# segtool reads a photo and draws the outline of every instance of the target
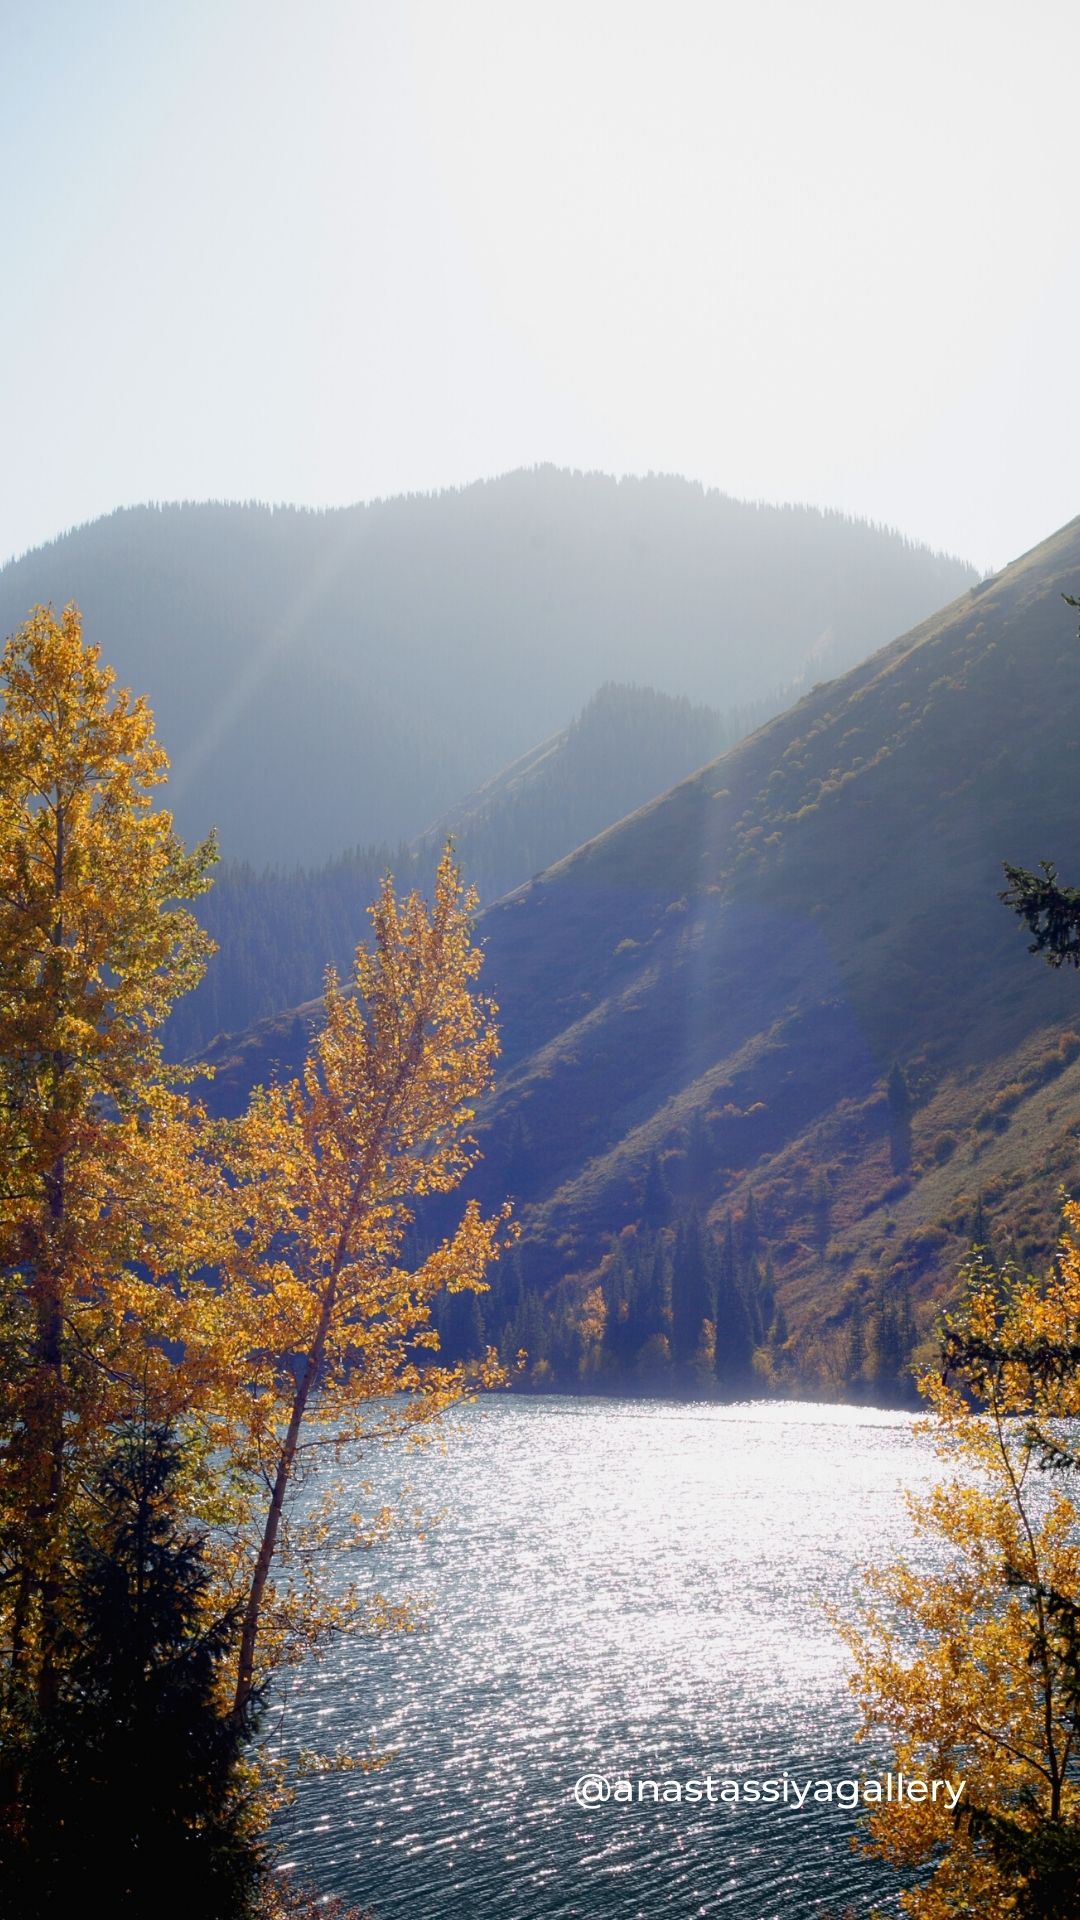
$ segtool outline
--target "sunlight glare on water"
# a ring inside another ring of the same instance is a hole
[[[892,1881],[880,1866],[850,1852],[855,1816],[836,1806],[576,1805],[571,1792],[579,1775],[847,1778],[885,1765],[887,1753],[854,1745],[856,1713],[844,1685],[845,1654],[821,1603],[852,1609],[860,1567],[914,1550],[902,1489],[924,1490],[937,1471],[931,1447],[907,1414],[772,1402],[730,1407],[597,1399],[493,1397],[461,1414],[445,1452],[372,1453],[355,1473],[372,1481],[375,1503],[405,1501],[442,1517],[425,1539],[406,1536],[373,1550],[360,1569],[391,1600],[413,1594],[426,1602],[426,1628],[416,1635],[345,1639],[292,1681],[284,1745],[396,1753],[385,1771],[306,1779],[286,1820],[287,1853],[301,1878],[370,1908],[376,1920],[661,1919],[720,1912],[738,1920],[802,1920],[823,1905],[891,1908]]]

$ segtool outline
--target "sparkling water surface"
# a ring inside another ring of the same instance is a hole
[[[902,1489],[925,1490],[938,1468],[910,1415],[847,1407],[760,1403],[729,1407],[616,1400],[493,1396],[461,1413],[443,1451],[373,1450],[355,1471],[371,1483],[365,1504],[399,1503],[442,1516],[425,1537],[401,1536],[363,1556],[360,1574],[388,1598],[422,1600],[426,1624],[415,1634],[345,1639],[291,1680],[282,1745],[395,1753],[386,1770],[304,1779],[282,1830],[297,1876],[370,1909],[375,1920],[683,1920],[716,1912],[737,1920],[803,1920],[825,1908],[894,1911],[894,1879],[850,1848],[858,1817],[835,1805],[615,1804],[580,1809],[572,1789],[582,1774],[660,1778],[846,1778],[887,1765],[887,1751],[855,1746],[856,1711],[844,1685],[846,1653],[823,1612],[823,1602],[853,1611],[861,1566],[927,1553],[913,1542]]]

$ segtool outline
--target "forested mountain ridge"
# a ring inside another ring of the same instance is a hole
[[[241,1027],[319,991],[328,963],[347,972],[357,943],[369,931],[367,908],[388,868],[400,887],[429,887],[446,838],[453,835],[459,860],[486,905],[714,757],[774,710],[772,703],[721,713],[650,689],[606,684],[573,723],[472,794],[413,845],[358,847],[315,869],[255,869],[248,863],[223,862],[198,914],[220,949],[199,988],[179,1003],[170,1021],[168,1043],[173,1057],[194,1054],[220,1032]]]
[[[779,687],[847,665],[972,582],[972,569],[882,529],[814,509],[746,504],[675,478],[614,479],[542,467],[432,496],[411,496],[320,513],[288,508],[202,504],[126,509],[68,534],[0,569],[0,632],[15,631],[33,603],[75,601],[122,684],[148,696],[173,765],[169,801],[188,840],[216,825],[226,857],[260,864],[322,863],[349,846],[410,841],[480,784],[565,725],[605,680],[633,681],[724,710],[765,699]]]
[[[1080,988],[1027,955],[1024,936],[999,900],[1003,859],[1029,865],[1052,853],[1066,877],[1079,839],[1080,653],[1062,593],[1080,588],[1080,520],[1022,559],[540,876],[484,914],[485,984],[500,1001],[504,1052],[496,1094],[481,1115],[485,1156],[476,1185],[484,1199],[517,1194],[526,1236],[502,1297],[489,1301],[486,1329],[516,1337],[531,1314],[533,1351],[563,1379],[649,1378],[673,1363],[676,1221],[702,1214],[742,1268],[738,1293],[756,1307],[760,1365],[777,1380],[817,1389],[870,1381],[868,1326],[889,1324],[894,1358],[948,1291],[973,1229],[1034,1258],[1054,1240],[1057,1186],[1075,1178],[1080,1061]],[[218,1049],[217,1100],[227,1103],[276,1056],[294,1057],[313,1007]],[[627,1275],[637,1303],[652,1289],[654,1327],[637,1352],[626,1352]]]
[[[487,903],[521,884],[727,749],[792,701],[793,689],[723,712],[645,687],[606,682],[567,728],[520,758],[448,812],[424,835],[424,843],[437,853],[452,834],[461,863]]]

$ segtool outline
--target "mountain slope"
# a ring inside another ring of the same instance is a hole
[[[226,856],[263,863],[321,862],[352,845],[414,838],[463,795],[559,729],[606,679],[633,680],[724,709],[770,696],[776,687],[850,663],[972,581],[972,570],[883,530],[815,510],[743,504],[676,479],[615,480],[540,468],[435,496],[414,496],[324,513],[247,506],[193,505],[121,510],[0,570],[0,632],[13,631],[34,602],[75,599],[121,681],[148,695],[174,766],[169,799],[188,838],[217,825]]]
[[[1080,588],[1080,521],[783,716],[700,772],[485,913],[486,981],[500,1003],[505,1052],[497,1092],[483,1115],[485,1159],[477,1190],[490,1199],[513,1187],[524,1204],[526,1280],[546,1294],[568,1276],[594,1277],[614,1234],[642,1220],[651,1162],[660,1167],[675,1203],[745,1220],[751,1193],[786,1324],[772,1364],[803,1382],[835,1378],[853,1319],[884,1287],[910,1286],[921,1323],[949,1285],[981,1202],[991,1229],[1034,1255],[1051,1237],[1057,1183],[1074,1177],[1080,1079],[1080,987],[1031,958],[1015,922],[997,900],[1003,859],[1029,865],[1053,853],[1067,878],[1080,840],[1080,651],[1062,593]],[[235,1099],[268,1048],[287,1057],[302,1029],[286,1022],[221,1051],[221,1099]],[[899,1064],[903,1097],[886,1093],[893,1063]]]
[[[754,725],[754,710],[736,709],[724,714],[646,689],[606,684],[567,729],[541,744],[455,808],[413,846],[357,848],[317,868],[256,870],[247,864],[223,862],[199,915],[220,949],[200,988],[179,1004],[170,1023],[169,1049],[177,1059],[196,1052],[223,1030],[236,1029],[319,991],[327,964],[347,972],[356,944],[369,928],[366,908],[388,867],[401,888],[430,885],[446,837],[452,833],[464,872],[488,903],[710,759]]]
[[[781,697],[722,712],[647,688],[607,683],[594,695],[571,725],[529,752],[444,815],[423,839],[436,858],[447,836],[452,834],[462,867],[486,903],[499,897],[670,787],[746,735],[790,700]]]

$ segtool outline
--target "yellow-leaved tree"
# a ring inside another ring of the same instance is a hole
[[[358,947],[349,988],[328,974],[322,1023],[299,1079],[257,1093],[237,1132],[234,1157],[249,1217],[230,1263],[227,1312],[246,1347],[239,1368],[246,1396],[228,1409],[228,1447],[235,1462],[268,1491],[244,1598],[234,1711],[242,1716],[260,1673],[343,1617],[324,1597],[307,1607],[297,1591],[276,1590],[270,1574],[285,1545],[286,1500],[303,1456],[423,1427],[467,1390],[467,1369],[438,1366],[430,1358],[439,1341],[429,1319],[435,1296],[444,1290],[478,1289],[510,1232],[507,1209],[487,1219],[469,1202],[454,1229],[417,1262],[405,1263],[402,1252],[418,1206],[457,1187],[478,1154],[469,1130],[475,1103],[490,1083],[498,1047],[494,1004],[474,989],[482,957],[469,931],[477,897],[465,890],[448,848],[438,868],[431,906],[416,892],[399,902],[388,877],[371,912],[373,941]],[[490,1354],[478,1375],[489,1383],[500,1376]]]
[[[163,1070],[160,1031],[174,999],[197,982],[212,945],[182,902],[204,890],[215,853],[210,840],[188,854],[173,831],[170,814],[151,805],[167,766],[147,704],[115,689],[113,674],[83,640],[78,610],[70,605],[59,615],[38,606],[0,658],[0,1334],[4,1388],[0,1403],[0,1635],[6,1654],[6,1692],[47,1706],[54,1687],[68,1525],[87,1464],[107,1429],[147,1387],[147,1369],[163,1371],[164,1355],[148,1351],[120,1280],[138,1269],[151,1279],[180,1275],[207,1258],[215,1231],[198,1137],[202,1114]]]
[[[883,1729],[895,1743],[896,1765],[908,1774],[965,1781],[955,1816],[940,1802],[885,1804],[869,1816],[870,1848],[896,1865],[933,1871],[901,1897],[904,1909],[919,1920],[1009,1916],[1061,1920],[1080,1912],[1080,1512],[1071,1484],[1080,1469],[1080,1206],[1070,1200],[1055,1266],[1043,1282],[995,1267],[977,1252],[967,1266],[963,1303],[943,1321],[942,1363],[918,1383],[935,1416],[928,1428],[949,1471],[927,1496],[910,1501],[918,1534],[933,1547],[938,1570],[926,1573],[903,1563],[871,1574],[872,1602],[858,1620],[840,1623],[854,1660],[853,1684],[862,1708],[864,1734]]]
[[[477,1155],[468,1127],[499,1050],[492,1004],[475,991],[481,955],[469,932],[475,904],[447,853],[429,905],[414,894],[399,902],[387,879],[348,987],[328,977],[324,1022],[298,1080],[258,1092],[238,1123],[214,1123],[162,1055],[161,1030],[176,996],[196,984],[213,947],[185,904],[208,885],[213,841],[186,853],[155,796],[168,767],[147,704],[118,689],[72,607],[34,610],[0,659],[0,1718],[15,1732],[0,1772],[2,1827],[25,1786],[17,1754],[65,1708],[60,1693],[74,1656],[73,1572],[95,1526],[95,1492],[133,1427],[176,1437],[184,1476],[170,1497],[196,1521],[209,1576],[202,1599],[208,1621],[236,1620],[231,1658],[220,1670],[238,1737],[248,1737],[254,1690],[279,1661],[317,1643],[325,1629],[364,1618],[359,1602],[277,1572],[297,1534],[287,1501],[303,1466],[359,1438],[426,1431],[433,1416],[497,1370],[440,1367],[430,1307],[440,1289],[478,1288],[510,1229],[505,1212],[486,1220],[471,1203],[425,1254],[405,1257],[415,1210],[456,1188]]]

